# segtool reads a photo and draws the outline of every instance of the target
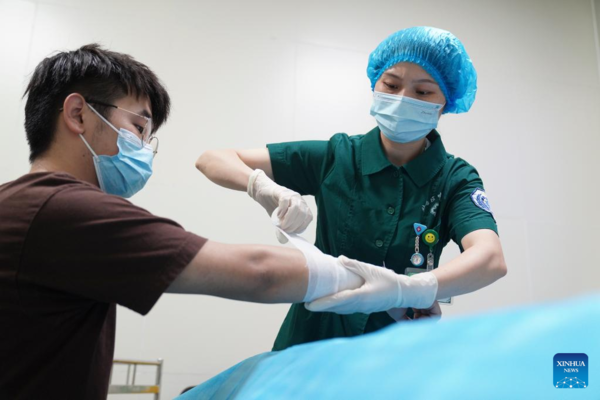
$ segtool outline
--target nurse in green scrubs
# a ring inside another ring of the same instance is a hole
[[[476,72],[461,42],[449,32],[431,27],[413,27],[396,32],[382,42],[370,55],[367,71],[374,94],[371,112],[378,126],[363,135],[336,134],[326,141],[304,141],[270,144],[264,149],[206,151],[195,164],[211,181],[228,188],[246,191],[270,213],[276,211],[282,229],[290,233],[303,231],[313,218],[301,195],[314,195],[318,209],[316,246],[327,254],[352,258],[387,268],[401,274],[432,270],[438,282],[437,300],[475,291],[492,283],[506,274],[506,267],[494,217],[477,170],[467,162],[446,152],[441,135],[435,130],[440,114],[467,112],[472,105],[476,92]],[[311,312],[302,304],[293,304],[276,338],[274,350],[281,350],[293,345],[329,338],[352,336],[374,331],[407,317],[405,308],[373,313],[342,315],[330,312]],[[438,265],[443,248],[451,240],[458,244],[462,254],[443,265]],[[435,301],[429,310],[412,310],[415,318],[441,313]]]

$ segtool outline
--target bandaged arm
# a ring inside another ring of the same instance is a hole
[[[173,282],[166,292],[173,293],[204,294],[238,300],[265,303],[296,303],[312,300],[348,289],[352,289],[362,286],[363,280],[343,267],[336,258],[324,254],[313,256],[308,261],[300,250],[288,248],[258,245],[234,245],[208,241],[191,262]]]

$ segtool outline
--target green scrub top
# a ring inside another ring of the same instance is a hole
[[[384,265],[402,275],[407,267],[414,267],[409,260],[415,251],[416,234],[413,225],[419,223],[439,232],[439,241],[433,248],[436,269],[443,249],[451,238],[462,250],[461,239],[469,233],[481,229],[490,229],[497,233],[497,226],[485,196],[483,184],[475,168],[463,160],[447,153],[439,135],[434,129],[428,136],[431,146],[412,161],[400,167],[393,166],[385,155],[381,143],[379,127],[364,135],[349,136],[342,133],[334,135],[329,141],[306,141],[272,144],[268,145],[275,182],[304,195],[314,195],[318,209],[317,222],[316,247],[333,256],[342,255],[377,265]],[[353,336],[377,330],[395,322],[387,313],[340,315],[333,313],[314,313],[305,309],[304,303],[292,305],[279,331],[273,350],[282,350],[293,345],[329,338]],[[420,239],[420,253],[427,257],[430,248]],[[426,269],[426,261],[420,268]]]

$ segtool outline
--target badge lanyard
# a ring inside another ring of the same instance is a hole
[[[429,271],[433,270],[434,266],[434,258],[433,249],[439,240],[439,235],[434,229],[428,229],[425,225],[414,223],[414,229],[416,234],[415,243],[415,253],[411,256],[410,261],[414,266],[419,267],[424,263],[425,257],[420,252],[420,239],[422,238],[423,242],[429,247],[429,252],[427,255],[427,259],[426,270]]]
[[[416,267],[420,267],[423,265],[425,258],[420,252],[419,246],[421,239],[429,248],[429,252],[427,255],[427,261],[425,270],[418,268],[405,268],[405,275],[410,276],[425,272],[433,271],[435,262],[433,250],[435,245],[439,242],[439,236],[438,232],[432,229],[428,229],[425,225],[414,223],[414,229],[416,234],[415,243],[415,252],[410,259],[411,263]],[[448,305],[452,304],[452,298],[447,298],[443,299],[438,299],[437,302]]]

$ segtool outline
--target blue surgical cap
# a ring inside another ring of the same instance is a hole
[[[367,72],[373,91],[377,81],[385,71],[400,62],[409,62],[417,64],[430,74],[439,85],[447,101],[443,113],[461,113],[469,110],[475,99],[477,88],[477,75],[471,60],[461,42],[451,33],[441,29],[430,27],[413,27],[396,32],[387,38],[370,54]]]

